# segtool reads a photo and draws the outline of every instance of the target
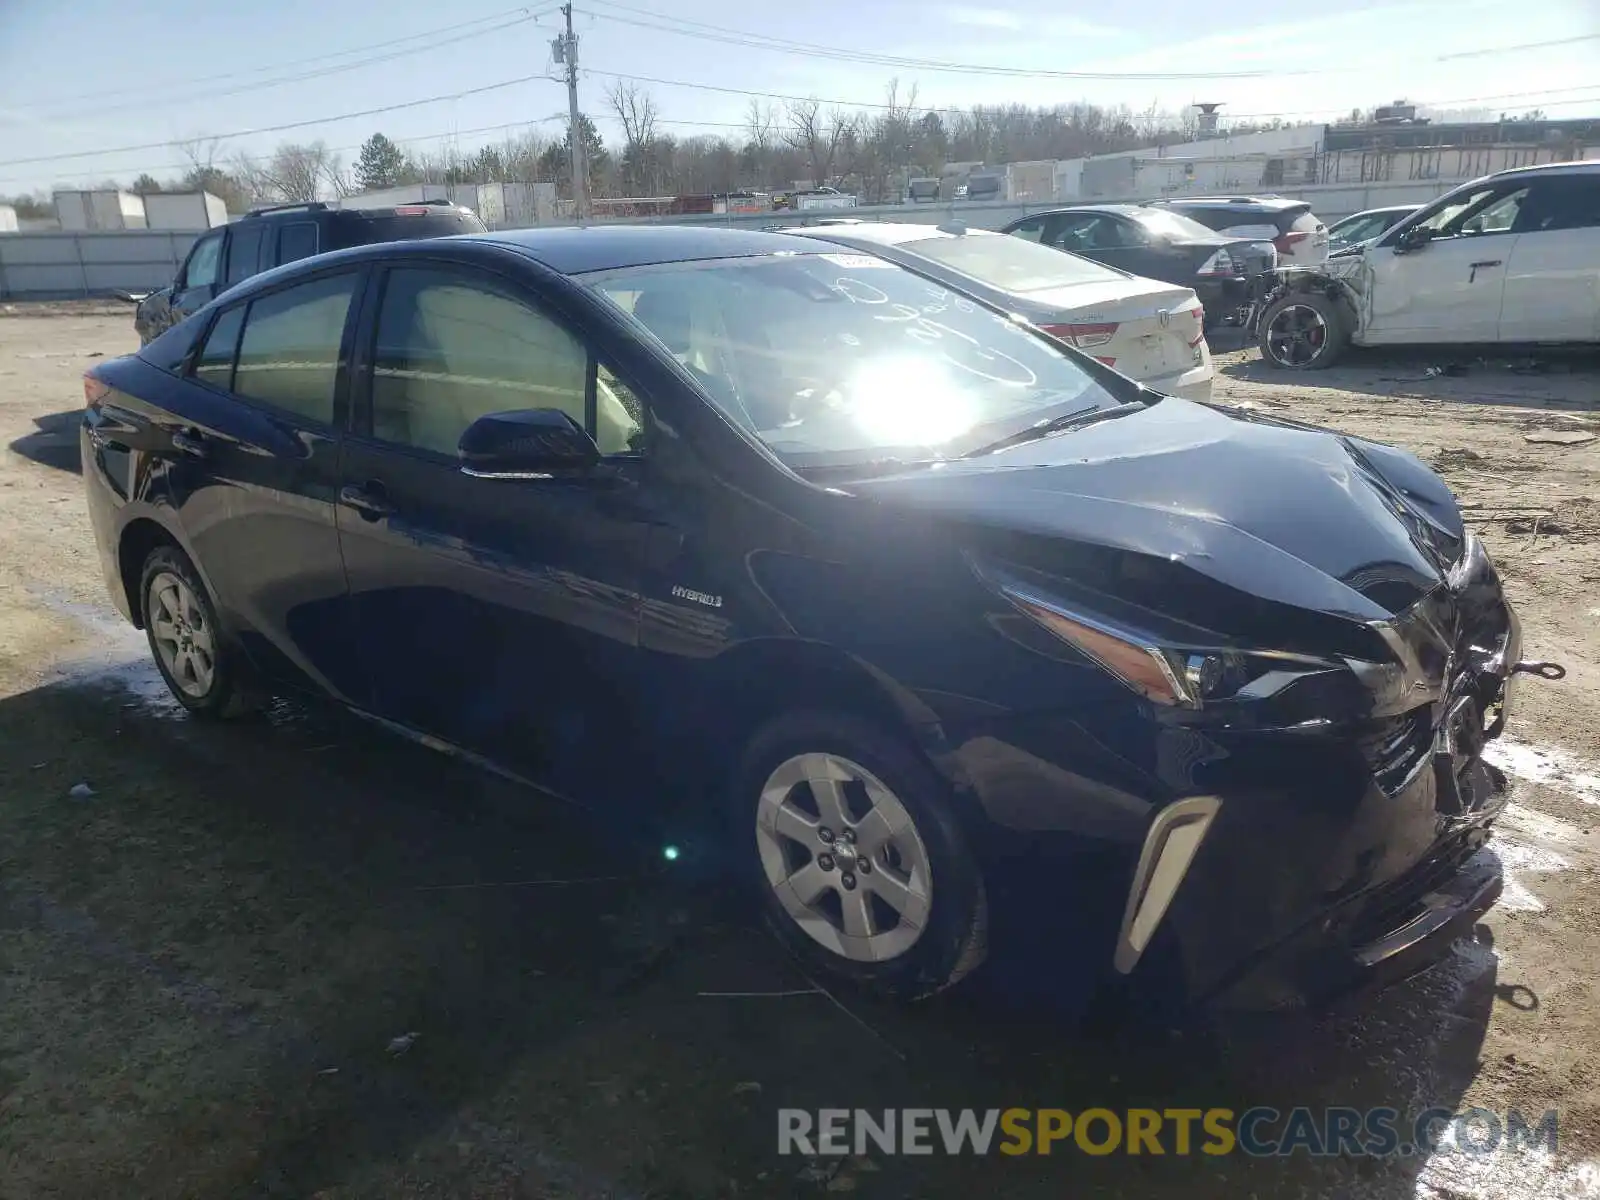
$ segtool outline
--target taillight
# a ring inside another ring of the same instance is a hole
[[[1092,324],[1057,324],[1041,326],[1045,331],[1077,348],[1082,349],[1105,345],[1114,337],[1119,327],[1118,323],[1096,323]]]
[[[91,373],[86,373],[83,377],[83,384],[86,408],[95,408],[109,395],[112,389],[108,385]]]
[[[1197,305],[1194,309],[1186,310],[1186,314],[1194,319],[1196,328],[1194,337],[1187,342],[1191,349],[1197,347],[1205,340],[1204,323],[1204,311],[1203,306]]]
[[[1278,235],[1273,241],[1273,245],[1279,254],[1289,254],[1293,246],[1307,239],[1310,235],[1303,231],[1291,231]]]
[[[393,210],[396,216],[424,216],[437,210],[436,208],[427,206],[398,206]]]
[[[1207,259],[1205,263],[1198,270],[1197,274],[1204,276],[1226,275],[1230,276],[1242,273],[1228,250],[1224,249],[1217,251]]]

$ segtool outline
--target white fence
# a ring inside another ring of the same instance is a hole
[[[115,232],[0,234],[0,298],[51,299],[111,294],[119,290],[142,292],[169,284],[198,232],[132,230]],[[1387,182],[1350,185],[1310,185],[1284,190],[1283,194],[1309,201],[1326,223],[1365,209],[1408,203],[1423,203],[1457,185],[1452,181]],[[934,224],[957,218],[973,228],[997,229],[1022,216],[1071,202],[945,202],[922,204],[860,207],[848,210],[849,216],[867,221],[899,221]],[[596,223],[666,223],[761,228],[796,222],[814,214],[778,212],[623,219]]]
[[[131,230],[110,232],[37,232],[0,235],[0,298],[54,299],[111,294],[120,290],[143,292],[169,284],[199,232]]]

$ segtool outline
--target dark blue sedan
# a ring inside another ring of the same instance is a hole
[[[1483,848],[1505,795],[1479,757],[1502,728],[1520,637],[1492,565],[1442,482],[1411,455],[1352,437],[1146,391],[1029,325],[884,259],[782,235],[703,228],[616,227],[536,231],[372,246],[311,258],[249,280],[139,351],[90,371],[81,443],[94,528],[113,600],[147,637],[174,696],[197,716],[234,716],[272,692],[311,692],[642,828],[717,814],[778,935],[822,968],[906,998],[937,992],[1007,945],[1039,947],[1084,979],[1177,981],[1196,1000],[1293,1004],[1424,966],[1496,899],[1500,872]]]

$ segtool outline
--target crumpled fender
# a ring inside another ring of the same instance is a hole
[[[1249,332],[1253,337],[1260,314],[1282,296],[1295,293],[1318,292],[1341,300],[1352,318],[1352,335],[1358,340],[1370,323],[1371,309],[1372,274],[1365,255],[1353,255],[1342,258],[1334,258],[1317,267],[1297,267],[1277,268],[1273,273],[1277,278],[1266,288],[1263,300],[1256,308]]]

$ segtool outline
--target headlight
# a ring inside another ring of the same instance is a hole
[[[1027,585],[1009,581],[998,584],[1001,594],[1022,613],[1091,659],[1120,682],[1148,700],[1165,706],[1199,709],[1211,702],[1265,700],[1293,683],[1322,673],[1355,674],[1370,693],[1379,694],[1403,682],[1403,670],[1396,664],[1371,663],[1339,658],[1322,658],[1293,652],[1165,643],[1138,630],[1101,617],[1068,608],[1059,601]]]

